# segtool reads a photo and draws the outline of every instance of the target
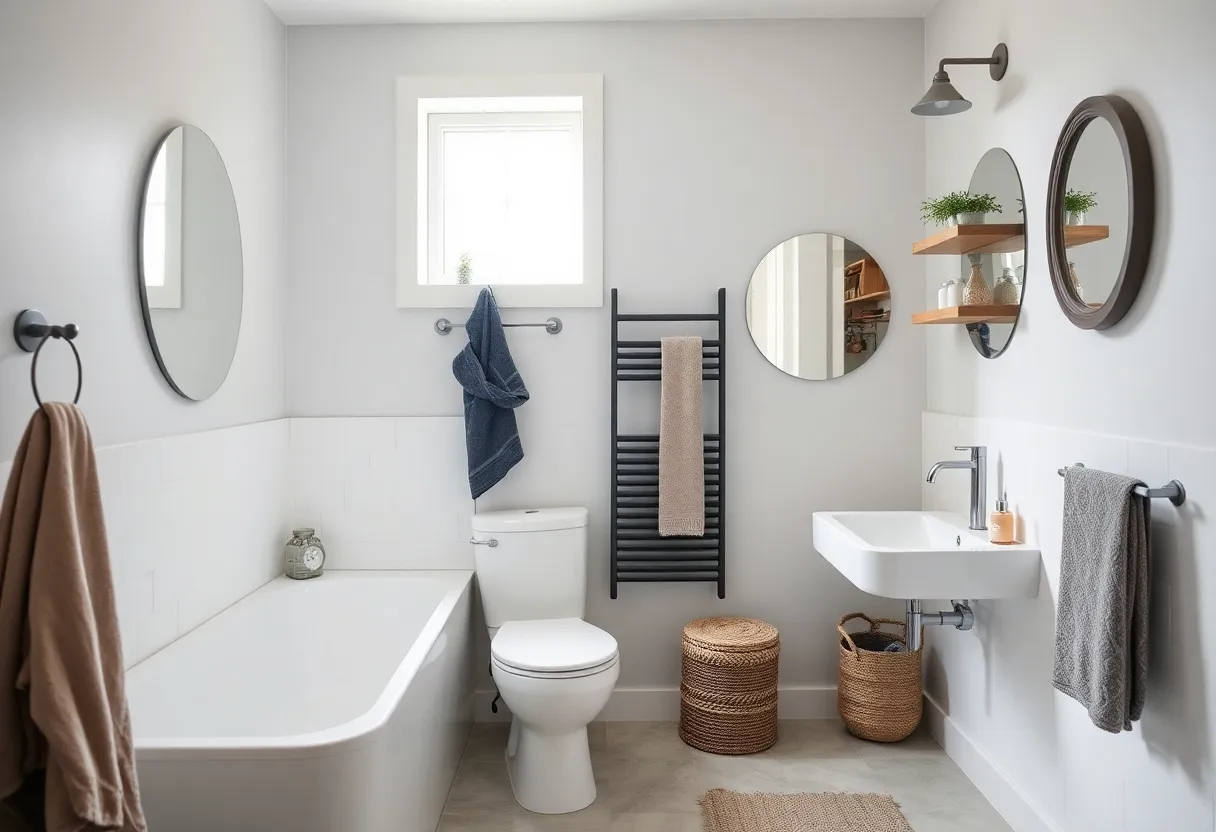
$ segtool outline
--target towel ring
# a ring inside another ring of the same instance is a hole
[[[45,317],[38,310],[26,309],[19,314],[14,325],[14,337],[19,347],[24,351],[33,353],[31,368],[31,384],[34,397],[39,407],[43,404],[37,385],[37,369],[39,356],[42,348],[51,338],[64,340],[72,350],[76,362],[78,381],[73,404],[79,404],[83,383],[83,370],[81,357],[73,341],[79,333],[79,329],[75,324],[57,325],[52,326],[48,325]]]

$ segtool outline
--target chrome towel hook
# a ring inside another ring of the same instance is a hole
[[[36,309],[25,309],[17,316],[13,332],[16,343],[22,351],[34,353],[31,365],[31,384],[34,397],[40,408],[43,404],[37,385],[37,364],[42,347],[51,339],[61,339],[71,348],[75,358],[78,378],[73,404],[79,403],[83,382],[83,370],[80,354],[73,342],[79,333],[79,329],[75,324],[57,325],[49,325],[44,315]]]

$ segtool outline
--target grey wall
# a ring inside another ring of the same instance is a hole
[[[890,328],[889,346],[856,372],[828,383],[794,380],[768,364],[750,340],[744,318],[744,295],[755,266],[774,245],[802,232],[842,233],[872,253],[885,268],[900,310],[911,312],[923,287],[923,265],[910,255],[910,242],[920,236],[918,205],[923,196],[923,123],[906,112],[921,90],[922,24],[916,20],[520,26],[297,28],[288,33],[287,242],[291,319],[309,323],[289,330],[288,404],[293,415],[459,415],[463,405],[449,365],[464,339],[433,333],[436,317],[462,318],[466,311],[398,310],[394,304],[394,78],[405,74],[602,72],[605,92],[605,285],[619,288],[624,311],[713,310],[717,287],[727,287],[730,464],[728,599],[718,602],[709,585],[625,585],[618,600],[608,599],[609,309],[558,309],[567,327],[557,338],[536,330],[511,330],[508,339],[533,399],[518,412],[526,458],[477,508],[578,504],[592,511],[589,618],[621,641],[622,687],[673,686],[677,680],[680,627],[697,615],[743,613],[769,618],[783,633],[782,673],[786,684],[835,685],[835,623],[844,612],[896,612],[900,605],[863,596],[811,549],[811,512],[821,508],[913,508],[919,501],[919,415],[924,399],[922,338],[902,312]],[[632,389],[626,430],[657,420],[656,390]],[[544,320],[553,310],[506,310],[507,321]],[[330,328],[354,324],[359,333],[333,337]]]
[[[260,0],[109,0],[8,1],[0,4],[0,294],[5,333],[18,310],[37,306],[55,322],[76,322],[86,373],[82,401],[97,441],[104,444],[274,418],[284,415],[284,312],[281,229],[284,68],[284,28]],[[215,397],[200,405],[176,397],[161,378],[144,335],[136,291],[136,226],[145,170],[158,143],[172,126],[191,122],[208,131],[229,166],[244,235],[245,321],[230,378]],[[28,382],[29,358],[6,337],[0,338],[0,458],[9,458],[34,406]],[[66,398],[75,380],[69,349],[52,343],[40,365],[44,398]]]

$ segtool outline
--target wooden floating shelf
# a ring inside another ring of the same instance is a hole
[[[919,325],[967,324],[978,323],[1012,323],[1016,322],[1020,307],[1016,305],[972,305],[943,308],[916,313],[912,317],[912,324]]]
[[[993,253],[1007,253],[1021,251],[1025,248],[1025,224],[969,224],[950,227],[913,244],[913,255],[955,255]],[[1109,226],[1102,225],[1066,226],[1064,228],[1065,246],[1069,248],[1106,239],[1109,235]]]
[[[890,291],[883,291],[845,300],[843,304],[848,305],[866,302],[870,302],[885,299],[890,297]]]

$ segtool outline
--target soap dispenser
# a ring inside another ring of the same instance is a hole
[[[990,542],[997,544],[1011,544],[1016,543],[1015,530],[1015,516],[1008,510],[1007,493],[1003,492],[1001,497],[996,501],[996,510],[990,514],[989,523]]]

